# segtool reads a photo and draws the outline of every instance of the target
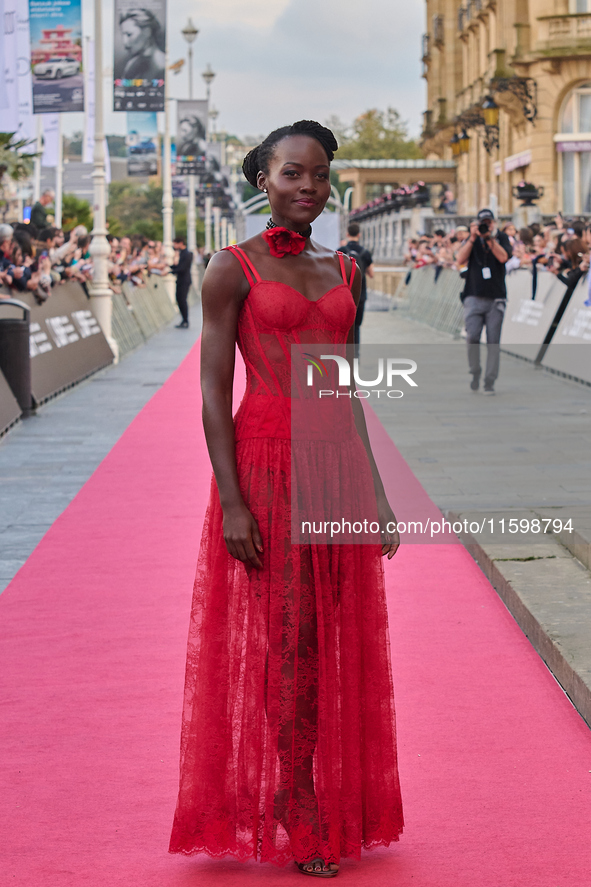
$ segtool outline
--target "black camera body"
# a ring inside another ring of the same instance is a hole
[[[486,222],[482,221],[478,226],[478,230],[480,235],[483,236],[489,233],[489,226]]]

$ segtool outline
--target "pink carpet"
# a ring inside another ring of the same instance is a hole
[[[0,887],[81,887],[85,885],[140,887],[203,887],[211,885],[302,885],[302,876],[292,869],[168,855],[167,846],[176,796],[180,713],[188,616],[202,518],[211,472],[200,424],[197,347],[142,411],[62,516],[58,519],[0,599],[2,697]],[[407,826],[399,844],[366,854],[360,863],[345,861],[338,883],[367,887],[584,887],[591,885],[591,734],[462,546],[407,546],[387,566],[402,785]],[[372,421],[378,458],[394,477],[391,494],[401,518],[406,501],[430,510],[432,504],[384,432]]]

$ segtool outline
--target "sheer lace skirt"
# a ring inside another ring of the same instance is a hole
[[[359,857],[361,849],[397,841],[403,822],[396,756],[394,709],[383,569],[378,545],[291,545],[291,445],[289,439],[255,438],[237,441],[237,461],[242,493],[260,528],[264,547],[261,570],[245,566],[228,555],[222,533],[222,515],[216,484],[213,480],[196,573],[189,636],[181,745],[180,787],[169,852],[229,855],[283,864],[294,858],[302,863],[318,856],[337,863],[342,855]],[[350,457],[352,475],[359,470],[359,453],[351,451]]]

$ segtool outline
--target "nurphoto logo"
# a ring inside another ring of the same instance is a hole
[[[393,399],[404,397],[404,391],[394,387],[394,380],[398,381],[403,380],[409,387],[418,387],[417,383],[410,377],[417,371],[417,364],[414,360],[403,358],[379,358],[376,377],[370,380],[361,378],[358,358],[354,358],[353,363],[353,377],[356,385],[360,387],[353,391],[353,396],[366,399],[373,395],[379,398],[382,394]],[[314,369],[318,371],[321,377],[328,378],[329,371],[324,361],[335,361],[338,367],[338,388],[351,388],[351,367],[349,361],[343,356],[331,354],[323,354],[319,357],[304,351],[303,355],[308,363],[307,374],[307,386],[311,388],[314,384]],[[318,389],[318,397],[351,397],[352,391],[342,391],[331,389]],[[379,388],[384,383],[386,387]]]

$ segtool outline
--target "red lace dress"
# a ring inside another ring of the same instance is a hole
[[[243,497],[259,526],[263,542],[262,569],[246,566],[229,555],[222,534],[222,514],[215,478],[212,483],[198,561],[189,634],[181,747],[180,787],[169,851],[256,859],[280,864],[322,857],[328,864],[348,855],[359,858],[361,849],[396,842],[403,825],[396,753],[394,707],[383,568],[379,544],[291,544],[291,514],[290,347],[295,344],[344,343],[356,314],[342,256],[338,254],[344,281],[313,303],[289,285],[261,279],[244,252],[232,247],[252,287],[239,315],[237,342],[247,368],[246,393],[234,418],[238,474]],[[339,460],[339,478],[349,475],[371,485],[370,461],[352,423],[349,436],[326,444],[326,464]],[[299,470],[306,471],[305,453],[298,454]]]

